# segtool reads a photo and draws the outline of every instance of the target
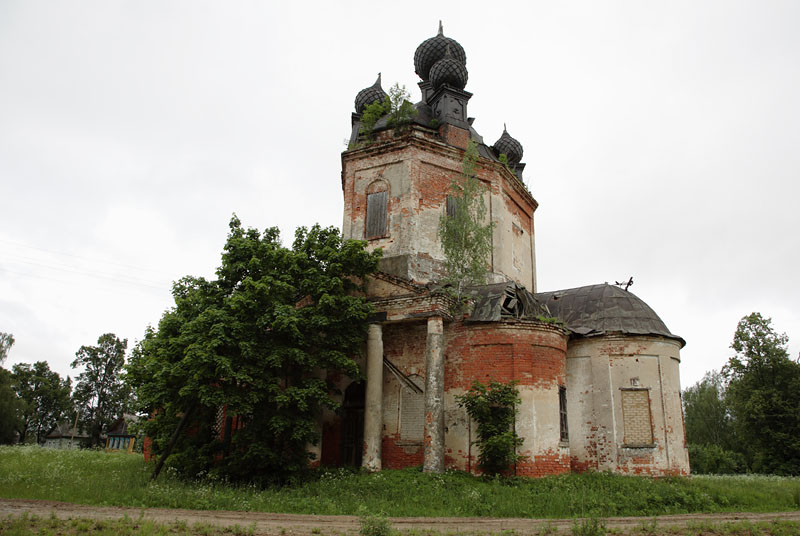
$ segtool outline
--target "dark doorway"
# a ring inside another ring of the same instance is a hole
[[[363,446],[363,434],[365,403],[365,382],[352,382],[345,391],[344,400],[342,406],[341,453],[341,465],[360,467],[362,462]]]

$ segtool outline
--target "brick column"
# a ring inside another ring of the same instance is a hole
[[[362,460],[362,467],[372,472],[381,470],[381,446],[383,425],[382,420],[383,413],[382,409],[383,395],[382,391],[383,377],[383,353],[382,330],[381,324],[370,324],[368,329],[367,346],[366,383],[364,425],[364,452]]]
[[[424,472],[439,473],[444,472],[444,446],[445,442],[444,421],[444,353],[443,321],[441,316],[429,317],[427,324],[425,400],[425,424],[424,435],[425,443],[423,468]]]

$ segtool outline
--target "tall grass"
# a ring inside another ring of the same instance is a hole
[[[90,451],[60,451],[31,447],[0,447],[0,497],[42,499],[99,505],[234,510],[316,514],[340,514],[357,515],[365,508],[370,512],[383,512],[390,516],[470,516],[558,518],[593,515],[600,517],[627,515],[649,516],[680,513],[742,511],[764,512],[800,509],[800,478],[750,476],[671,478],[628,477],[603,473],[558,476],[535,479],[485,480],[460,472],[449,472],[443,475],[427,475],[415,469],[365,474],[344,470],[321,471],[310,481],[281,488],[259,489],[252,486],[233,485],[200,477],[192,481],[182,481],[167,470],[156,483],[147,483],[152,468],[141,456]]]

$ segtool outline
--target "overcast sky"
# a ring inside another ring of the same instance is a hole
[[[171,306],[170,282],[188,274],[213,278],[233,212],[250,227],[279,226],[287,243],[298,225],[342,225],[340,154],[349,135],[354,96],[383,72],[384,89],[399,81],[419,100],[412,58],[418,44],[436,33],[438,23],[466,49],[474,126],[490,145],[502,134],[503,122],[524,147],[525,179],[540,205],[535,215],[539,291],[634,279],[633,292],[652,306],[671,330],[687,339],[680,369],[684,388],[726,362],[737,320],[755,310],[772,317],[777,331],[789,333],[792,358],[800,353],[800,210],[800,1],[551,2],[427,2],[67,1],[0,1],[0,331],[13,333],[17,341],[5,366],[44,359],[61,374],[77,374],[68,367],[80,345],[95,344],[101,333],[112,332],[132,343]]]

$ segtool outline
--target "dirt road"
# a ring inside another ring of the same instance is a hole
[[[283,534],[292,535],[358,533],[359,523],[357,516],[331,516],[222,511],[204,511],[173,509],[110,507],[102,507],[50,501],[15,499],[0,499],[0,516],[29,514],[44,517],[56,516],[63,519],[82,517],[98,519],[114,519],[126,516],[136,519],[140,517],[162,523],[182,521],[191,525],[197,523],[219,526],[231,526],[254,527],[257,534]],[[547,525],[554,527],[560,532],[569,532],[573,523],[572,519],[558,520],[506,518],[391,518],[392,527],[402,531],[415,530],[433,530],[441,532],[487,533],[511,530],[521,535],[536,534]],[[690,522],[707,522],[720,523],[748,520],[752,522],[778,520],[800,521],[800,511],[761,514],[747,513],[673,515],[660,516],[656,519],[659,526],[685,525]],[[631,529],[653,518],[630,517],[617,517],[604,520],[608,528]]]

